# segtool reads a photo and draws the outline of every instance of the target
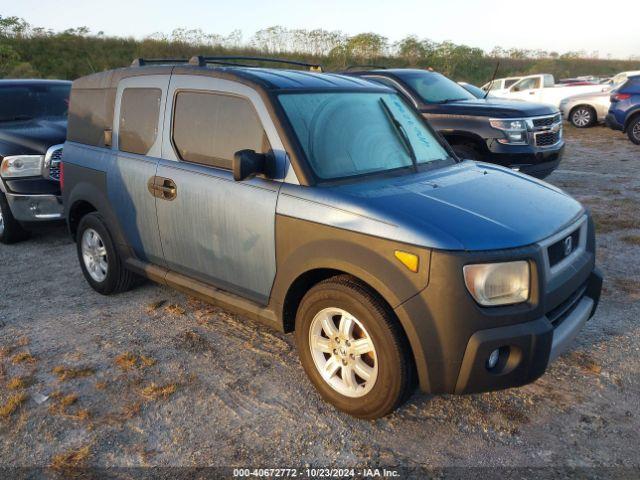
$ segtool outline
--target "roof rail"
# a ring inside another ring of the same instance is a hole
[[[188,61],[192,65],[204,66],[209,63],[236,66],[243,66],[248,67],[256,65],[250,65],[234,63],[233,61],[242,60],[256,62],[277,63],[300,66],[309,67],[310,71],[319,72],[323,72],[321,64],[313,64],[309,63],[284,59],[261,57],[239,56],[194,56]]]
[[[130,65],[133,67],[139,67],[144,66],[150,64],[162,64],[183,63],[187,63],[189,59],[177,59],[173,58],[163,59],[155,59],[135,58]]]
[[[387,67],[386,66],[376,65],[370,65],[366,64],[368,65],[351,65],[347,66],[346,71],[358,69],[387,69]]]

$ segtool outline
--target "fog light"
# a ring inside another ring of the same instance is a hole
[[[488,370],[491,370],[496,367],[497,364],[499,360],[500,353],[500,349],[495,349],[494,352],[493,350],[487,360],[486,365]]]

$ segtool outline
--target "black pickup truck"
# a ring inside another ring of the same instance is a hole
[[[62,154],[62,147],[66,137],[68,106],[71,82],[54,80],[0,80],[0,243],[13,243],[26,238],[31,227],[38,223],[63,220],[63,213],[60,188],[60,162]]]
[[[557,108],[549,105],[489,97],[485,99],[478,98],[461,86],[439,73],[428,70],[412,69],[374,69],[372,70],[350,71],[346,73],[376,81],[394,88],[421,112],[433,127],[442,134],[460,158],[482,161],[503,165],[539,178],[544,178],[558,167],[564,148],[561,115]]]

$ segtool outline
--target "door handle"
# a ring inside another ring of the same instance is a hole
[[[170,201],[174,200],[177,196],[177,187],[175,183],[172,179],[156,176],[150,178],[147,185],[149,191],[154,197]]]

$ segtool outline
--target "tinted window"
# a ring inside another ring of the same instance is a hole
[[[29,85],[0,86],[0,121],[29,120],[34,118],[55,117],[67,117],[71,84],[31,84]]]
[[[235,153],[240,150],[250,149],[260,153],[268,153],[270,148],[263,128],[255,110],[249,101],[240,97],[204,92],[179,92],[176,97],[174,110],[173,133],[173,141],[181,159],[188,161],[229,169]]]
[[[69,111],[67,136],[68,140],[95,146],[104,147],[105,136],[104,131],[112,128],[113,122],[115,99],[115,89],[102,88],[98,89],[82,89],[72,88]]]
[[[119,147],[121,151],[139,154],[146,154],[154,143],[157,136],[160,105],[162,93],[160,89],[152,88],[128,88],[123,91],[121,103],[119,127]]]
[[[321,93],[281,94],[278,99],[282,105],[310,165],[318,177],[327,180],[412,167],[411,150],[415,152],[417,163],[423,164],[448,158],[448,154],[425,125],[417,112],[411,108],[395,93]],[[399,128],[393,125],[396,121],[400,124]]]
[[[443,103],[449,101],[474,99],[475,97],[455,82],[438,73],[432,72],[417,72],[413,73],[401,73],[400,78],[407,84],[427,103]]]
[[[508,88],[516,83],[519,79],[515,78],[517,79],[509,79],[505,80],[505,83],[504,88]]]

